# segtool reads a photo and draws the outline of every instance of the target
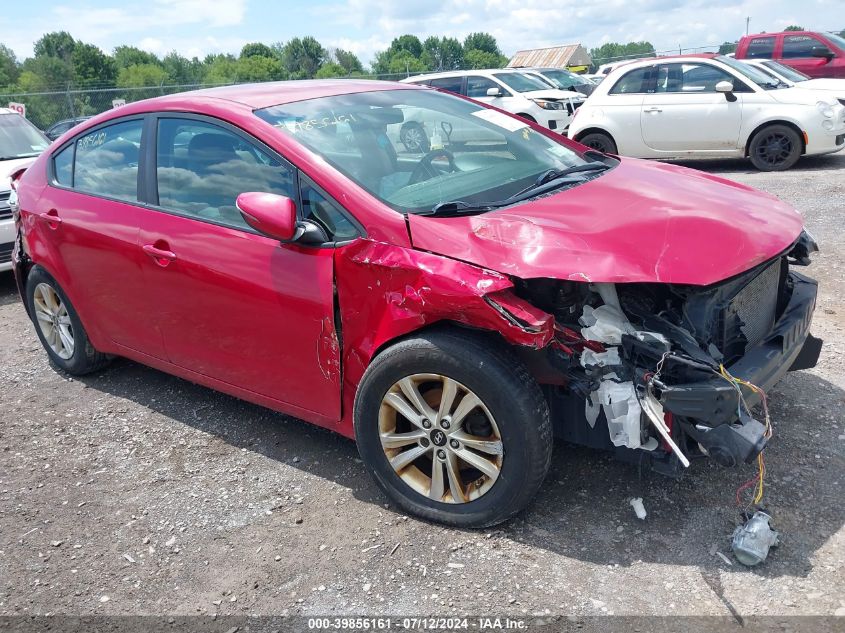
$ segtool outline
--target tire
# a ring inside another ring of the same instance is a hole
[[[549,468],[552,449],[552,432],[548,406],[539,387],[522,363],[506,348],[475,332],[454,328],[441,328],[427,331],[401,341],[381,352],[372,362],[361,381],[355,402],[354,425],[360,456],[378,485],[397,506],[409,513],[430,521],[466,528],[481,528],[505,521],[531,503]],[[416,426],[389,404],[399,396],[409,403],[399,382],[410,381],[418,394],[432,407],[435,418],[427,430],[419,419]],[[448,410],[455,416],[437,420],[439,397],[449,391],[446,381],[453,381],[455,405]],[[385,448],[382,442],[407,431],[419,436],[397,448]],[[475,395],[481,402],[459,421],[464,399]],[[396,469],[390,464],[404,460],[403,454],[427,451],[403,468]],[[435,484],[435,466],[442,472],[442,485]],[[476,469],[479,454],[484,461],[482,470]],[[458,484],[449,475],[458,472]]]
[[[108,356],[97,351],[91,343],[77,313],[65,293],[54,279],[43,269],[36,266],[30,271],[26,283],[26,300],[36,332],[52,363],[62,370],[72,375],[85,375],[103,367],[111,360]]]
[[[408,122],[401,127],[400,132],[400,140],[407,151],[417,153],[428,153],[430,150],[430,141],[422,125],[416,122]]]
[[[578,142],[600,152],[607,154],[617,154],[618,150],[614,141],[608,134],[601,132],[590,132],[579,139]]]
[[[775,124],[764,127],[756,132],[749,143],[749,157],[754,167],[762,171],[779,171],[788,169],[795,165],[801,156],[803,149],[802,140],[799,134],[793,129],[785,125]]]

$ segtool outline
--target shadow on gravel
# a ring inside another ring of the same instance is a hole
[[[760,171],[753,167],[748,159],[705,159],[703,160],[687,160],[665,161],[669,163],[711,173],[733,173],[762,174],[767,173]],[[830,154],[818,156],[802,157],[795,166],[788,171],[792,172],[841,171],[843,165],[842,154]]]
[[[5,272],[0,272],[0,307],[12,304],[20,301],[16,285],[13,274],[9,271]]]
[[[734,491],[757,472],[753,465],[729,470],[706,460],[694,461],[689,473],[678,482],[612,459],[607,454],[559,443],[555,448],[552,468],[536,502],[521,516],[492,530],[511,540],[533,547],[540,557],[543,550],[607,566],[634,566],[640,561],[700,567],[703,577],[717,580],[719,572],[730,568],[713,552],[717,550],[730,557],[730,535],[740,519]],[[816,552],[845,524],[845,511],[838,488],[845,474],[835,414],[845,403],[845,392],[807,371],[788,375],[770,397],[775,436],[766,454],[768,470],[765,504],[773,517],[773,527],[782,533],[782,546],[772,550],[768,561],[751,572],[762,577],[807,576]],[[385,500],[359,461],[354,443],[325,430],[125,360],[117,360],[108,370],[82,379],[89,387],[135,402],[176,421],[219,437],[232,446],[252,451],[349,488],[357,499],[381,507]],[[649,516],[644,522],[637,519],[628,501],[633,497],[642,497]],[[732,572],[745,569],[733,560]]]

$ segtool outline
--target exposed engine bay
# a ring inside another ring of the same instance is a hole
[[[564,378],[562,382],[543,380],[558,435],[573,442],[614,450],[621,457],[638,461],[647,453],[655,470],[678,475],[694,456],[709,456],[724,466],[753,462],[773,434],[766,407],[766,392],[787,370],[814,367],[822,342],[809,334],[809,323],[815,303],[816,282],[789,269],[791,265],[806,265],[817,246],[806,232],[789,251],[735,277],[709,286],[637,283],[628,284],[592,283],[543,279],[526,281],[517,286],[517,295],[555,317],[556,338],[548,348],[548,360]],[[751,413],[755,405],[763,405],[762,422]]]

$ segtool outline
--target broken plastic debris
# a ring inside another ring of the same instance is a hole
[[[603,305],[596,308],[589,306],[584,306],[581,322],[585,327],[580,331],[586,339],[613,345],[620,345],[622,334],[633,334],[635,330],[623,313],[619,309],[609,305]]]
[[[640,401],[642,408],[646,415],[672,450],[679,460],[685,467],[689,467],[690,462],[671,437],[671,433],[665,423],[663,406],[651,393],[647,393],[644,398]]]
[[[644,507],[643,503],[642,498],[633,498],[630,500],[630,504],[633,508],[638,519],[645,520],[647,513]]]
[[[616,374],[608,374],[605,380],[600,383],[599,388],[592,392],[585,405],[585,414],[589,423],[594,426],[598,413],[599,405],[603,408],[606,415],[611,442],[616,446],[625,446],[629,448],[639,448],[641,444],[641,409],[637,401],[637,397],[632,381],[618,383]]]
[[[766,560],[770,547],[779,545],[779,533],[771,529],[769,522],[772,517],[761,511],[756,511],[752,517],[742,526],[738,527],[734,532],[731,547],[738,561],[747,566],[754,566]]]
[[[597,365],[602,367],[607,366],[613,366],[621,364],[618,347],[613,347],[604,352],[598,352],[585,348],[581,353],[580,361],[582,366],[586,367],[590,365]]]

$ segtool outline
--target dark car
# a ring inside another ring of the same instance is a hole
[[[55,140],[60,136],[77,125],[91,118],[90,116],[84,116],[82,117],[78,117],[62,120],[53,124],[44,133],[51,141]]]

